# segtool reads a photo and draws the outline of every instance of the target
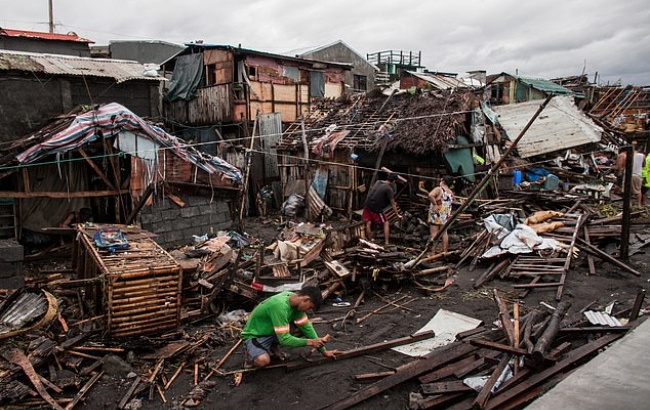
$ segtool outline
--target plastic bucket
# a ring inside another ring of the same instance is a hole
[[[516,185],[520,185],[522,181],[522,176],[521,171],[516,170],[514,171],[513,172],[513,184]]]

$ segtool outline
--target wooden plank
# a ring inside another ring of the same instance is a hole
[[[450,394],[440,395],[432,397],[417,401],[417,409],[422,410],[438,408],[441,409],[443,405],[456,401],[467,393],[452,393]]]
[[[595,265],[593,257],[591,254],[588,254],[587,257],[588,266],[590,275],[595,275],[596,273]],[[587,244],[591,245],[589,230],[587,226],[583,226],[583,232],[585,240]]]
[[[525,284],[513,285],[513,289],[514,288],[518,289],[533,288],[554,287],[563,285],[559,282],[551,282],[553,283],[548,282],[550,283],[535,283]]]
[[[431,383],[444,378],[455,374],[459,370],[464,368],[472,363],[476,362],[476,358],[474,356],[470,356],[460,360],[447,366],[445,366],[432,372],[426,374],[420,377],[419,380],[421,384]]]
[[[462,381],[449,381],[445,382],[440,382],[424,384],[421,385],[421,389],[424,394],[432,395],[433,394],[440,394],[453,393],[475,391],[470,387],[466,386]]]
[[[21,367],[26,375],[41,397],[56,410],[64,410],[49,394],[43,386],[38,375],[27,357],[21,350],[14,348],[2,354],[5,359],[11,363],[13,363]]]
[[[586,243],[585,241],[580,238],[577,238],[577,242],[578,242],[582,245],[580,247],[598,257],[602,260],[609,262],[618,267],[624,270],[637,276],[641,276],[641,274],[637,271],[628,265],[616,259],[594,246]]]
[[[90,389],[104,373],[103,371],[93,375],[83,387],[79,391],[75,396],[71,402],[65,407],[65,410],[69,410],[73,409],[76,404],[85,396]]]
[[[371,345],[342,352],[336,355],[336,360],[339,361],[345,359],[356,357],[389,349],[393,347],[399,346],[431,338],[435,336],[434,331],[428,331],[422,333],[378,343]],[[322,357],[312,360],[288,363],[286,366],[288,371],[298,370],[304,368],[331,362],[333,361],[327,357]]]
[[[528,355],[527,350],[506,345],[489,341],[478,339],[470,339],[470,344],[478,347],[487,348],[507,353],[510,353],[518,355]]]
[[[512,354],[507,354],[501,359],[499,363],[496,367],[488,380],[485,384],[481,389],[479,393],[475,399],[473,405],[474,408],[484,409],[491,395],[491,391],[512,358]]]
[[[86,198],[99,197],[125,195],[129,194],[129,190],[104,190],[102,191],[87,191],[65,192],[28,192],[6,191],[0,191],[0,198],[15,198],[19,199],[42,198],[62,199],[73,198]]]
[[[79,147],[78,151],[85,160],[110,190],[115,191],[116,189],[115,187],[104,174],[94,162],[89,157],[86,153],[83,148]]]
[[[510,343],[512,346],[514,343],[514,328],[511,319],[510,315],[505,302],[499,297],[497,289],[494,289],[494,299],[496,302],[499,309],[499,316],[505,335],[507,336]]]
[[[323,408],[322,410],[341,410],[346,409],[371,397],[432,369],[454,361],[472,352],[475,348],[468,344],[456,342],[439,349],[425,360],[416,360],[399,367],[394,375],[389,376],[347,397],[340,399],[333,403]]]
[[[595,353],[600,349],[608,345],[623,336],[622,334],[611,334],[600,338],[592,342],[575,349],[567,354],[565,358],[554,365],[540,372],[531,375],[526,379],[517,385],[509,389],[500,389],[488,403],[486,409],[491,410],[499,408],[518,396],[543,383],[557,374],[572,366],[577,362]]]

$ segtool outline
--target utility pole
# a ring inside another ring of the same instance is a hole
[[[49,8],[49,33],[54,33],[54,29],[53,10],[53,0],[48,0]]]

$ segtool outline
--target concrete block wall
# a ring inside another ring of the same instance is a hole
[[[214,234],[220,230],[227,230],[232,228],[232,221],[229,200],[217,199],[210,201],[210,197],[188,196],[182,196],[185,207],[180,207],[167,198],[155,200],[151,207],[144,207],[139,214],[140,221],[142,228],[158,235],[154,239],[157,243],[166,248],[193,243],[193,235]]]

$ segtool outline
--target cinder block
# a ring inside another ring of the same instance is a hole
[[[0,289],[18,289],[24,287],[24,275],[22,267],[22,262],[17,262],[13,263],[0,263]]]
[[[4,239],[0,241],[0,262],[20,262],[24,260],[24,250],[23,246],[14,239]]]
[[[176,219],[180,217],[180,211],[177,209],[173,209],[171,210],[167,210],[162,212],[162,219],[166,221],[170,221]]]
[[[193,226],[194,226],[194,223],[193,218],[178,218],[178,219],[171,221],[171,227],[176,231],[184,230]]]
[[[200,215],[200,209],[197,205],[196,207],[192,206],[194,207],[186,207],[181,209],[180,212],[180,216],[184,218],[193,217]]]

